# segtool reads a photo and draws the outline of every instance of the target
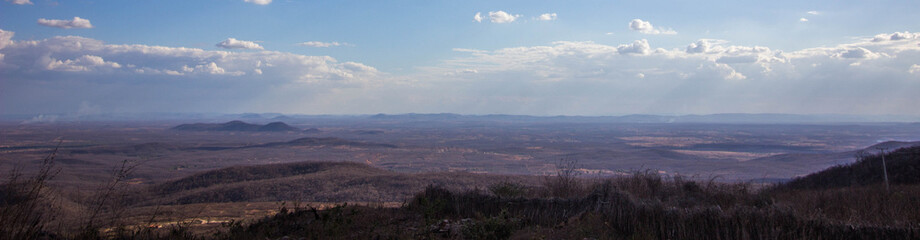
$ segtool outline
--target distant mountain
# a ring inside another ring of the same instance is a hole
[[[300,129],[290,126],[282,122],[274,122],[264,125],[252,124],[239,121],[233,121],[225,123],[205,123],[183,124],[172,128],[173,130],[188,131],[244,131],[267,132],[277,132],[296,131],[300,131]]]
[[[316,128],[310,128],[302,131],[304,132],[302,133],[318,133],[322,132],[322,131]]]
[[[268,148],[275,147],[279,148],[288,147],[336,147],[343,146],[361,148],[398,148],[398,146],[390,144],[374,143],[354,141],[331,137],[316,138],[310,137],[301,138],[284,142],[273,142],[262,144],[244,146],[210,147],[200,147],[196,149],[203,150],[213,151],[243,149],[258,148]]]
[[[802,124],[825,123],[859,123],[882,122],[917,122],[918,116],[878,115],[857,115],[827,114],[811,115],[789,114],[774,114],[766,113],[762,114],[732,113],[701,115],[661,115],[639,114],[616,116],[539,116],[495,114],[487,115],[464,115],[447,113],[431,114],[421,114],[412,113],[392,115],[383,114],[369,115],[367,119],[382,121],[488,121],[511,122],[592,122],[639,123],[723,123],[746,124]]]
[[[288,125],[282,122],[272,122],[258,128],[257,132],[258,131],[269,131],[273,132],[286,131],[302,131],[298,128],[296,128]]]

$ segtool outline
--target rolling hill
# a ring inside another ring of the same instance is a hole
[[[298,162],[293,163],[246,166],[237,166],[209,171],[155,185],[137,194],[138,198],[133,201],[143,204],[174,204],[295,200],[322,202],[366,201],[371,202],[396,202],[405,200],[430,185],[440,186],[448,189],[459,190],[478,188],[482,189],[493,184],[504,181],[524,182],[534,186],[541,178],[533,176],[517,176],[487,175],[458,172],[416,173],[401,173],[389,171],[358,163],[346,162]],[[159,196],[154,199],[149,196]]]
[[[241,121],[231,121],[224,123],[204,123],[184,124],[173,127],[172,130],[189,131],[239,131],[262,132],[277,132],[300,131],[300,129],[293,127],[282,122],[274,122],[264,125],[252,124]]]

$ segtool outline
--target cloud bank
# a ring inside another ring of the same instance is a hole
[[[920,90],[920,33],[897,32],[830,47],[811,48],[788,52],[757,46],[737,46],[723,40],[701,39],[679,49],[654,48],[654,44],[644,39],[614,46],[589,42],[560,41],[549,45],[498,49],[493,51],[468,51],[468,57],[449,60],[444,65],[430,68],[432,72],[447,73],[461,69],[476,69],[476,74],[431,74],[452,77],[441,81],[455,89],[443,98],[462,99],[471,103],[459,104],[459,108],[499,108],[495,112],[538,114],[599,114],[661,113],[696,114],[734,112],[762,113],[770,112],[811,114],[816,113],[895,114],[919,115],[920,110],[910,107],[918,99],[913,92]]]
[[[245,106],[297,106],[301,99],[337,89],[362,88],[376,85],[382,74],[374,68],[357,62],[340,62],[329,56],[311,56],[271,51],[248,52],[214,51],[195,48],[157,46],[134,44],[108,44],[99,40],[75,36],[61,36],[40,40],[13,41],[14,32],[0,30],[0,81],[4,87],[0,92],[0,106],[5,113],[40,110],[53,112],[67,111],[65,103],[86,101],[99,104],[103,111],[153,112],[160,111],[230,111]]]
[[[920,34],[908,32],[887,33],[834,46],[809,48],[788,52],[761,46],[732,45],[728,40],[701,39],[673,49],[659,48],[653,40],[641,39],[617,44],[571,41],[561,41],[543,45],[502,48],[493,50],[454,49],[459,55],[402,75],[384,73],[371,66],[355,62],[340,62],[329,56],[311,56],[275,51],[218,51],[193,48],[107,43],[95,39],[73,36],[61,36],[40,40],[15,40],[13,32],[0,30],[0,109],[10,113],[54,113],[78,110],[83,101],[103,112],[248,112],[280,112],[329,114],[432,112],[529,114],[536,115],[616,115],[637,113],[692,114],[739,112],[882,114],[920,115],[920,110],[915,107],[920,86]]]

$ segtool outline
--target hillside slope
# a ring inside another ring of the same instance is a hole
[[[459,172],[421,173],[416,174],[392,172],[359,163],[345,162],[299,162],[293,163],[230,167],[201,173],[153,186],[139,193],[136,202],[142,205],[157,204],[186,204],[193,203],[226,202],[276,201],[293,200],[320,202],[370,201],[377,202],[398,202],[403,201],[431,184],[449,189],[458,190],[478,188],[482,189],[493,184],[504,181],[520,182],[529,185],[536,185],[541,178],[533,176],[515,176],[476,174]]]
[[[854,163],[832,167],[825,170],[795,179],[783,185],[784,188],[799,189],[821,189],[870,185],[883,183],[882,154],[866,155]],[[884,154],[885,162],[887,169],[889,181],[894,185],[920,184],[920,146],[901,148]]]

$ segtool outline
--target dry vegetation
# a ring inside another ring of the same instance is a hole
[[[0,239],[279,239],[285,237],[313,239],[561,239],[586,238],[601,239],[920,239],[920,188],[916,179],[920,158],[920,147],[897,150],[887,155],[893,187],[890,193],[880,186],[878,163],[881,155],[866,155],[858,162],[833,168],[772,187],[758,188],[748,183],[722,183],[714,181],[697,181],[662,175],[655,171],[637,171],[629,176],[591,179],[579,177],[577,160],[560,160],[556,175],[535,180],[540,184],[531,184],[527,178],[498,178],[480,175],[480,179],[489,179],[487,187],[470,189],[428,185],[397,207],[380,204],[338,204],[326,207],[297,202],[278,206],[273,215],[255,220],[224,219],[206,232],[193,230],[192,224],[208,220],[202,216],[192,220],[179,220],[164,225],[163,211],[157,206],[139,207],[130,201],[132,192],[123,189],[124,181],[132,168],[127,164],[112,170],[112,179],[83,204],[80,221],[61,217],[63,205],[46,183],[55,176],[54,153],[45,158],[41,171],[28,178],[14,171],[3,185],[0,221]],[[353,163],[294,163],[220,169],[169,182],[146,189],[151,193],[167,195],[243,183],[247,186],[259,186],[269,179],[288,179],[330,172],[321,176],[334,183],[333,177],[353,174],[340,182],[341,186],[358,186],[376,181],[391,185],[399,182],[381,180],[385,178],[417,178],[415,184],[435,182],[423,175],[401,175]],[[132,222],[122,220],[129,209],[149,211],[149,219],[134,217]]]

